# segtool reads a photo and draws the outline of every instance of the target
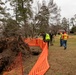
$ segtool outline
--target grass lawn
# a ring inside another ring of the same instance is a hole
[[[67,48],[65,51],[64,48],[59,46],[59,36],[56,36],[55,38],[54,45],[52,46],[50,46],[49,50],[49,54],[48,58],[50,66],[50,67],[46,74],[44,75],[76,75],[76,36],[74,35],[70,35],[68,41]]]

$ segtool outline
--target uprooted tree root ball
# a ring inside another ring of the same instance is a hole
[[[29,47],[29,45],[26,43],[24,41],[21,36],[18,36],[18,37],[0,38],[0,75],[2,72],[7,70],[7,68],[11,64],[13,60],[14,61],[14,60],[20,51],[22,53],[22,57],[24,57],[23,59],[28,58],[28,57],[31,57],[32,55],[35,55],[35,53],[37,53],[37,55],[41,52],[39,51],[36,52],[34,51],[32,52],[31,48]],[[39,52],[39,53],[38,52]]]

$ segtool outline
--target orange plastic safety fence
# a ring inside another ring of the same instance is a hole
[[[20,52],[14,61],[7,70],[9,72],[6,72],[2,75],[23,75],[23,71],[22,60],[21,52]]]
[[[47,43],[43,42],[41,39],[30,39],[32,40],[28,39],[26,40],[25,39],[25,43],[27,41],[27,43],[31,46],[40,46],[42,50],[43,50],[36,63],[32,69],[29,73],[29,75],[44,75],[49,68],[49,65],[47,60],[48,54],[48,50]],[[34,40],[34,42],[32,41]],[[28,41],[29,41],[29,42],[28,43]]]
[[[48,54],[48,52],[47,43],[44,42],[40,39],[27,39],[24,41],[30,45],[28,46],[40,46],[43,51],[42,52],[36,63],[32,69],[29,73],[28,75],[44,75],[49,68],[49,65],[47,60]],[[2,75],[23,75],[22,59],[21,54],[21,53],[19,53],[19,54],[15,60],[8,69],[9,72],[6,72]]]
[[[36,39],[29,39],[29,38],[25,40],[24,41],[30,45],[28,46],[38,46],[38,42],[37,44],[38,40]]]

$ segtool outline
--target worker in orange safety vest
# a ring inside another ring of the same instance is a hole
[[[67,46],[68,35],[65,31],[62,37],[63,38],[63,42],[64,50],[68,47]]]

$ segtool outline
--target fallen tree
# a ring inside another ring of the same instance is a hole
[[[19,37],[12,37],[4,38],[0,38],[0,72],[1,74],[4,70],[8,69],[7,68],[15,58],[18,54],[20,52],[22,52],[22,55],[26,57],[31,55],[32,53],[28,44],[24,42],[24,41],[21,36],[17,36]]]

